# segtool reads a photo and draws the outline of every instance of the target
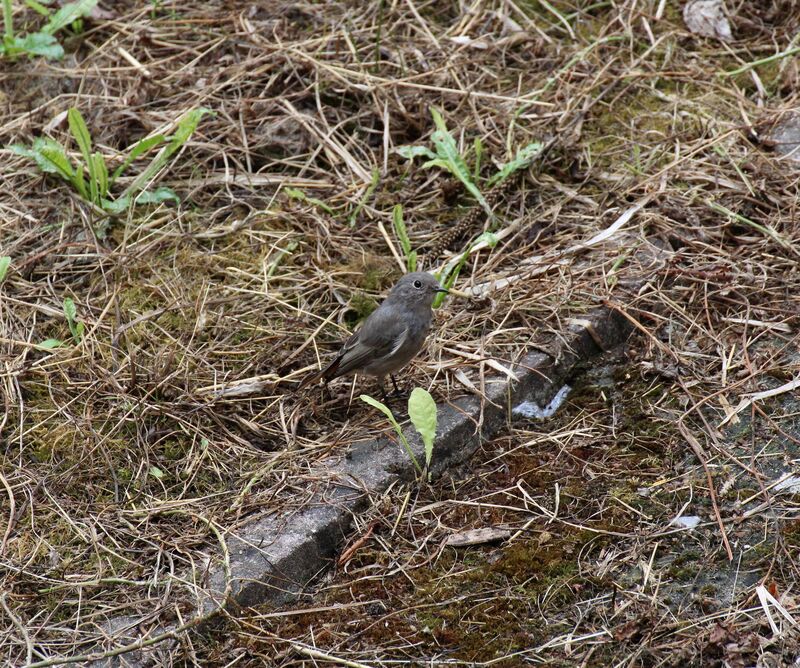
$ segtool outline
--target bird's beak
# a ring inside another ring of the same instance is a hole
[[[445,293],[445,294],[449,293],[449,290],[446,288],[441,287],[437,287],[435,290],[436,293]]]

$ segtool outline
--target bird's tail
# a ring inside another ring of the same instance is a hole
[[[299,392],[320,380],[324,380],[326,383],[334,377],[341,361],[341,357],[336,357],[329,365],[318,371],[313,372],[306,376],[295,390],[295,392]]]

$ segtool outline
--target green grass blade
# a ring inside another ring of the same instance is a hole
[[[422,438],[424,446],[426,467],[430,466],[436,433],[437,425],[437,406],[430,393],[422,388],[417,387],[412,391],[408,401],[408,413],[412,423]]]

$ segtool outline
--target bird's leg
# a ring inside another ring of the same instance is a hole
[[[378,380],[380,391],[381,391],[382,399],[384,403],[388,402],[390,396],[386,391],[384,384],[384,378],[382,377]]]
[[[401,393],[399,388],[398,387],[396,380],[393,374],[389,374],[394,388],[394,391],[395,395],[400,396]]]

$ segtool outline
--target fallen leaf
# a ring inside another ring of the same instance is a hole
[[[452,547],[462,547],[503,540],[507,539],[511,534],[511,530],[494,527],[486,527],[484,528],[472,529],[459,532],[453,534],[446,539],[445,545]]]
[[[686,26],[692,33],[724,41],[732,41],[732,35],[730,25],[725,14],[725,8],[722,0],[693,0],[684,5],[683,16]]]

